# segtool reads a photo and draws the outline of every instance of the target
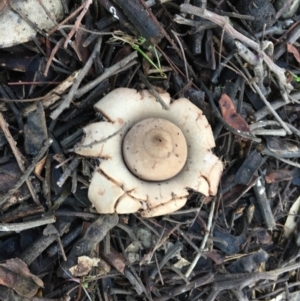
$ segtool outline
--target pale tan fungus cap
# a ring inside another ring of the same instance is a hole
[[[129,169],[133,174],[142,179],[148,181],[164,181],[172,178],[180,172],[185,164],[187,157],[187,146],[185,138],[181,130],[174,124],[167,120],[159,118],[149,118],[141,121],[134,125],[125,136],[123,142],[123,157],[126,164]]]
[[[185,204],[188,196],[188,188],[198,191],[207,196],[216,194],[223,167],[222,162],[210,151],[215,145],[211,128],[201,110],[184,98],[179,99],[170,104],[170,97],[168,93],[160,94],[163,99],[170,109],[165,111],[149,91],[145,90],[139,92],[133,89],[123,88],[118,88],[105,96],[95,105],[95,109],[103,114],[110,121],[91,124],[84,128],[86,135],[81,145],[89,145],[93,142],[110,137],[103,143],[86,148],[77,148],[76,153],[83,155],[104,158],[95,174],[100,174],[111,182],[110,185],[119,187],[125,193],[111,193],[106,188],[104,194],[100,197],[89,192],[89,197],[99,213],[131,213],[140,210],[142,216],[148,217],[170,213],[179,209]],[[146,181],[137,177],[127,168],[123,158],[122,149],[123,138],[131,127],[141,121],[150,118],[159,118],[168,120],[181,129],[187,145],[187,160],[181,171],[171,179],[163,181]],[[103,182],[95,181],[93,178],[88,191],[97,191],[98,187],[105,187]]]

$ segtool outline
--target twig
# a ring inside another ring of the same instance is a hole
[[[92,3],[92,0],[87,0],[84,4],[84,6],[80,14],[77,18],[73,28],[72,29],[69,33],[64,44],[64,48],[67,48],[67,46],[70,40],[76,32],[78,29],[81,23],[81,21],[85,15],[89,7]]]
[[[31,221],[19,223],[7,224],[0,224],[0,231],[11,231],[20,232],[25,230],[30,229],[44,225],[54,223],[56,220],[55,216],[46,216],[38,220]]]
[[[54,57],[57,52],[61,46],[62,46],[65,39],[63,38],[61,38],[56,44],[54,48],[53,48],[49,57],[47,60],[47,62],[44,72],[44,73],[45,78],[48,74],[48,72]]]
[[[48,139],[45,144],[38,153],[34,159],[33,159],[31,164],[20,178],[13,188],[6,193],[1,199],[0,197],[0,206],[6,202],[22,185],[27,179],[28,181],[28,177],[32,172],[36,166],[36,165],[42,158],[48,149],[52,142],[52,139]],[[0,119],[2,115],[0,112]]]
[[[273,230],[276,225],[276,223],[270,206],[270,202],[267,198],[266,194],[265,189],[262,184],[261,178],[258,178],[258,179],[255,186],[254,185],[254,190],[260,210],[268,230]]]
[[[201,253],[197,253],[196,257],[194,259],[185,275],[186,277],[187,279],[191,273],[196,265],[198,261],[201,257],[207,241],[210,234],[211,234],[210,232],[212,224],[214,213],[216,201],[217,198],[215,196],[212,201],[209,215],[207,225],[206,231],[204,236],[200,247]],[[220,196],[221,195],[218,195],[218,199]]]
[[[19,167],[22,172],[24,173],[25,169],[25,164],[26,160],[23,155],[19,150],[16,145],[16,143],[11,134],[8,127],[9,127],[4,118],[1,112],[0,113],[0,127],[2,130],[13,152]],[[31,195],[33,199],[37,205],[41,205],[38,198],[32,185],[32,184],[28,178],[25,179],[25,180]],[[0,206],[10,198],[6,198],[2,203],[0,198]],[[19,187],[13,191],[15,192]],[[11,194],[8,196],[10,197],[13,195]]]
[[[62,175],[60,177],[58,181],[57,180],[57,185],[60,187],[62,187],[66,180],[72,173],[74,171],[81,161],[79,157],[75,157],[72,161],[66,168]]]
[[[137,52],[135,51],[129,55],[104,71],[104,73],[94,80],[90,82],[86,85],[79,89],[78,90],[75,94],[75,98],[80,98],[80,97],[88,92],[95,87],[104,80],[108,78],[124,67],[136,58],[137,58]]]
[[[257,84],[253,82],[253,86],[258,94],[270,111],[280,124],[287,133],[287,134],[291,135],[292,133],[291,131],[286,124],[281,118],[268,101],[263,94],[261,90]],[[244,68],[244,70],[248,77],[250,78],[251,76],[248,70],[249,69]],[[239,61],[241,65],[243,65],[240,59],[236,54],[235,57],[238,61]]]
[[[68,95],[66,96],[60,106],[53,111],[50,116],[53,119],[57,119],[59,115],[63,112],[63,110],[69,107],[71,102],[73,99],[76,92],[77,91],[80,84],[90,69],[94,61],[98,55],[100,51],[102,41],[102,37],[99,37],[97,42],[92,53],[84,66],[77,77],[74,81],[74,83],[69,91]]]
[[[265,52],[261,50],[260,44],[250,39],[239,32],[233,28],[227,20],[229,19],[209,11],[205,9],[204,11],[201,9],[191,5],[187,4],[183,4],[179,7],[181,8],[181,12],[190,14],[202,17],[211,21],[217,24],[223,28],[230,35],[235,39],[242,41],[242,42],[258,52],[258,54],[262,56],[263,59],[270,69],[276,76],[281,83],[289,90],[293,90],[293,86],[289,83],[287,81],[285,74],[285,70],[276,65],[272,60]]]
[[[75,16],[78,12],[82,10],[85,4],[84,2],[81,6],[80,6],[74,11],[66,18],[60,23],[58,24],[47,33],[49,37],[51,35],[55,32],[55,31],[61,28],[61,26],[68,22],[69,20]],[[73,26],[72,27],[73,29]]]
[[[235,44],[237,48],[238,52],[239,55],[244,58],[245,61],[252,65],[254,74],[257,79],[257,81],[258,85],[263,92],[264,95],[267,95],[269,91],[267,91],[267,90],[263,83],[264,79],[264,74],[263,63],[262,58],[256,55],[241,43],[238,41],[236,41]]]
[[[187,82],[189,81],[189,77],[187,65],[187,62],[184,51],[182,44],[179,38],[178,39],[178,34],[173,30],[170,31],[173,33],[173,34],[180,48],[182,53],[182,57],[185,68],[186,78]]]
[[[41,100],[44,108],[46,108],[53,104],[60,99],[61,99],[61,95],[65,93],[69,87],[73,84],[74,80],[77,78],[81,71],[81,69],[75,71],[67,78],[56,87],[48,93],[43,97],[39,98],[35,98],[34,100],[37,101]],[[37,104],[35,103],[31,105],[30,105],[23,109],[22,114],[22,115],[26,117],[29,113],[37,109]]]

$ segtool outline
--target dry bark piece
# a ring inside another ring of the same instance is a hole
[[[95,109],[105,116],[110,121],[93,123],[84,128],[85,136],[81,144],[74,149],[76,153],[86,156],[99,157],[104,159],[96,170],[90,183],[88,195],[90,200],[94,205],[99,213],[130,213],[141,211],[142,215],[147,217],[161,215],[173,212],[184,206],[189,195],[188,188],[193,189],[207,196],[216,194],[218,185],[223,168],[222,162],[210,151],[215,145],[211,128],[201,110],[184,97],[171,103],[170,95],[166,92],[158,93],[170,110],[164,110],[149,91],[145,90],[139,92],[134,89],[120,88],[111,92],[103,98],[95,105]],[[180,172],[169,180],[146,181],[137,177],[127,168],[123,158],[122,147],[123,139],[129,129],[141,121],[150,118],[157,118],[166,120],[180,128],[186,140],[188,151],[186,163]]]
[[[58,271],[58,275],[65,278],[70,278],[69,269],[73,267],[77,264],[78,257],[83,256],[90,256],[92,251],[97,243],[103,240],[109,230],[113,228],[118,222],[118,217],[115,213],[114,215],[109,215],[101,216],[90,225],[85,234],[84,237],[79,240],[73,247],[70,253],[69,253],[67,261],[62,263]]]
[[[237,184],[248,185],[251,181],[255,173],[261,165],[263,161],[263,159],[261,155],[255,150],[244,160],[244,162],[243,163],[238,170],[235,176],[235,183]]]
[[[239,273],[251,273],[256,271],[261,263],[266,262],[269,257],[268,253],[262,249],[258,251],[244,257],[242,257],[231,264],[227,267],[227,269],[230,273],[234,274]]]
[[[226,94],[222,94],[222,95],[219,101],[219,105],[221,110],[222,115],[226,122],[232,127],[238,131],[247,132],[249,132],[249,126],[242,116],[239,115],[236,111],[236,109],[230,97]]]
[[[21,14],[25,16],[41,30],[48,30],[56,25],[51,19],[58,21],[63,18],[63,7],[60,0],[43,1],[43,4],[49,12],[51,16],[50,19],[38,0],[29,0],[25,1],[21,0],[10,0],[10,6],[3,10],[3,11],[0,15],[0,27],[1,37],[0,48],[4,48],[26,42],[34,38],[37,32],[36,29],[29,25],[27,21],[22,19]],[[15,12],[12,7],[16,10]]]
[[[43,105],[39,103],[36,111],[30,113],[27,118],[27,122],[24,127],[25,149],[26,153],[32,155],[36,155],[43,146],[48,138],[48,134],[45,116]]]
[[[222,243],[217,241],[214,242],[214,246],[216,247],[228,255],[232,255],[237,254],[240,250],[241,246],[245,243],[246,239],[245,234],[243,234],[239,236],[234,236],[229,233],[218,227],[214,228],[213,236],[214,238],[222,240]]]
[[[124,1],[122,0],[113,0],[121,9],[127,16],[131,22],[140,33],[142,37],[143,37],[151,43],[155,45],[159,43],[163,37],[157,22],[157,23],[153,20],[145,8],[144,8],[139,0]],[[116,9],[112,6],[110,12]]]
[[[32,298],[37,292],[40,287],[44,287],[43,281],[35,275],[31,274],[26,264],[21,260],[17,258],[11,259],[6,261],[6,263],[0,264],[0,284],[13,289],[19,296],[28,298]]]

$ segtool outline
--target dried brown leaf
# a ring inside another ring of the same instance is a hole
[[[232,127],[238,131],[247,132],[249,132],[249,126],[245,119],[236,112],[236,109],[232,101],[228,95],[223,93],[219,101],[219,105],[221,110],[222,115],[226,122]]]
[[[293,54],[294,58],[298,61],[296,62],[300,62],[300,56],[299,52],[296,47],[289,43],[287,43],[287,50],[288,52]]]
[[[26,265],[21,259],[15,258],[7,260],[5,264],[0,264],[0,284],[13,289],[18,295],[22,297],[31,298],[36,295],[37,292],[40,287],[44,287],[43,281],[39,278],[31,273]]]
[[[265,177],[266,183],[268,183],[268,184],[277,182],[291,180],[293,177],[291,171],[282,169],[283,170],[275,170],[267,173]]]

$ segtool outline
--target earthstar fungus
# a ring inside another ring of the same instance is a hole
[[[75,149],[76,153],[84,156],[99,157],[100,164],[93,174],[89,188],[88,197],[99,213],[117,213],[121,214],[139,212],[145,217],[157,216],[173,212],[184,206],[189,194],[188,189],[192,189],[207,196],[216,194],[223,167],[222,163],[211,151],[215,144],[211,128],[203,112],[187,99],[183,98],[178,99],[171,103],[170,95],[165,92],[159,94],[170,109],[165,111],[148,90],[139,91],[127,88],[118,88],[106,95],[94,106],[96,110],[105,116],[108,120],[89,124],[84,128],[85,136],[80,144]]]

